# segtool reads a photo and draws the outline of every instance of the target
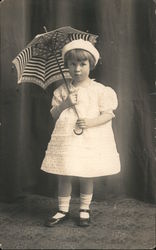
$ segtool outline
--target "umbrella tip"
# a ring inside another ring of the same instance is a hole
[[[46,34],[48,32],[46,26],[43,26],[43,28]]]

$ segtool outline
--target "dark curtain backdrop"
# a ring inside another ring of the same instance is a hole
[[[11,62],[14,58],[36,34],[44,32],[43,28],[44,24],[49,31],[67,25],[78,29],[99,35],[97,47],[100,51],[102,59],[91,76],[100,82],[112,87],[117,93],[120,105],[116,111],[116,117],[112,122],[118,149],[121,159],[121,173],[117,175],[97,178],[95,182],[94,198],[103,200],[110,196],[125,195],[149,202],[156,202],[156,181],[154,128],[155,100],[155,63],[156,59],[155,36],[155,14],[156,4],[154,0],[48,0],[6,0],[1,3],[1,103],[1,136],[0,147],[1,151],[0,180],[0,200],[11,201],[28,193],[32,193],[55,197],[57,193],[57,176],[47,174],[41,171],[40,167],[54,126],[49,112],[53,91],[59,84],[50,85],[46,91],[31,83],[17,85],[17,78],[16,71]],[[79,189],[78,180],[74,177],[73,184],[73,195],[78,195]]]

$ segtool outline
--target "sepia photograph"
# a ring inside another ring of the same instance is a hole
[[[0,26],[1,37],[0,114],[0,250],[7,249],[138,249],[156,249],[156,0],[0,0],[1,17]]]

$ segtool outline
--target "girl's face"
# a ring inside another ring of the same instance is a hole
[[[89,78],[88,77],[90,72],[90,64],[88,59],[86,60],[79,61],[75,60],[69,60],[67,64],[68,66],[69,72],[73,80],[77,82],[80,82],[85,80]]]

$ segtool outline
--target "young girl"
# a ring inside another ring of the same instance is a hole
[[[65,66],[68,67],[72,80],[68,84],[69,92],[65,84],[62,85],[54,91],[54,95],[52,101],[52,107],[51,111],[52,117],[57,121],[42,164],[41,169],[46,172],[58,175],[58,212],[48,219],[45,225],[51,227],[62,222],[68,218],[72,187],[71,184],[72,176],[77,176],[80,180],[80,209],[79,226],[89,226],[90,222],[90,206],[93,194],[93,178],[96,177],[115,174],[120,171],[120,162],[114,138],[112,127],[112,118],[115,116],[113,112],[117,107],[118,104],[116,95],[113,89],[105,86],[89,78],[90,70],[93,70],[99,59],[99,54],[96,48],[90,42],[79,39],[71,42],[64,46],[62,53]],[[81,128],[84,132],[80,135],[76,135],[73,131]],[[78,118],[74,108],[75,107],[80,117]]]

